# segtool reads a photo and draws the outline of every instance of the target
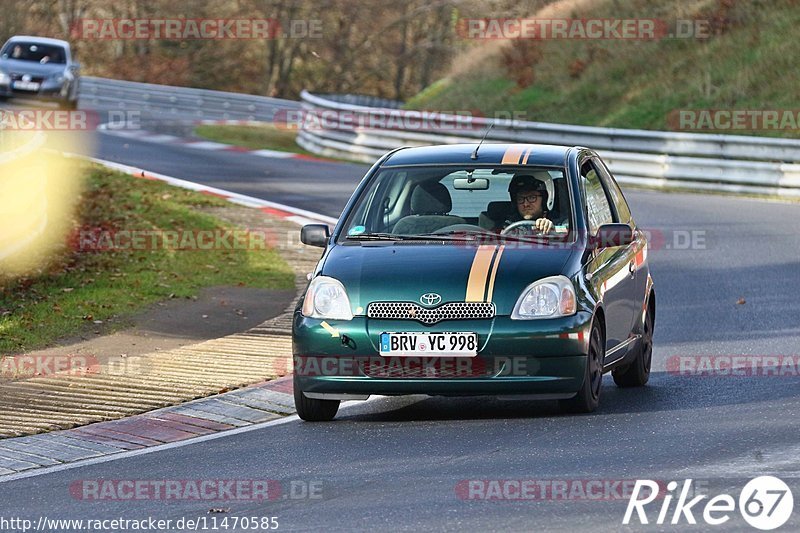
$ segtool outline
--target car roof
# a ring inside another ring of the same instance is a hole
[[[564,166],[567,155],[573,147],[552,145],[526,144],[492,143],[485,142],[480,146],[477,159],[471,159],[478,143],[462,144],[440,145],[399,149],[388,156],[381,166],[429,165],[463,164],[474,165],[505,165]]]
[[[61,46],[67,49],[71,48],[70,47],[69,43],[63,40],[45,37],[32,36],[24,35],[17,35],[10,38],[5,44],[16,42],[32,42],[46,45],[50,45]]]

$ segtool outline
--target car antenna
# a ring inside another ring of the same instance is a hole
[[[479,142],[471,156],[472,157],[470,158],[474,160],[478,158],[478,151],[484,141],[492,129],[495,123],[491,123],[482,138],[480,142]]]

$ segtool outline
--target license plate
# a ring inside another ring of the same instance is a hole
[[[473,357],[477,355],[478,340],[475,332],[426,333],[414,332],[385,332],[380,335],[380,355],[385,356],[446,356]]]
[[[34,91],[38,91],[40,87],[40,83],[36,82],[18,81],[13,81],[13,88],[17,90]]]

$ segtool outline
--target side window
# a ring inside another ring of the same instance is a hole
[[[604,163],[599,160],[594,160],[595,166],[598,170],[601,178],[605,185],[610,195],[617,212],[619,222],[630,223],[632,217],[630,209],[625,199],[619,186],[613,178]]]
[[[581,183],[584,193],[586,204],[590,232],[594,234],[601,225],[607,223],[613,223],[614,221],[611,209],[602,184],[598,174],[591,161],[587,160],[581,165]]]

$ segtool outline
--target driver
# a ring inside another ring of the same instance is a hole
[[[502,223],[504,228],[515,222],[526,220],[534,221],[533,227],[544,233],[552,231],[554,224],[548,217],[546,207],[548,199],[548,193],[545,183],[531,175],[517,175],[511,180],[508,189],[515,211]]]

